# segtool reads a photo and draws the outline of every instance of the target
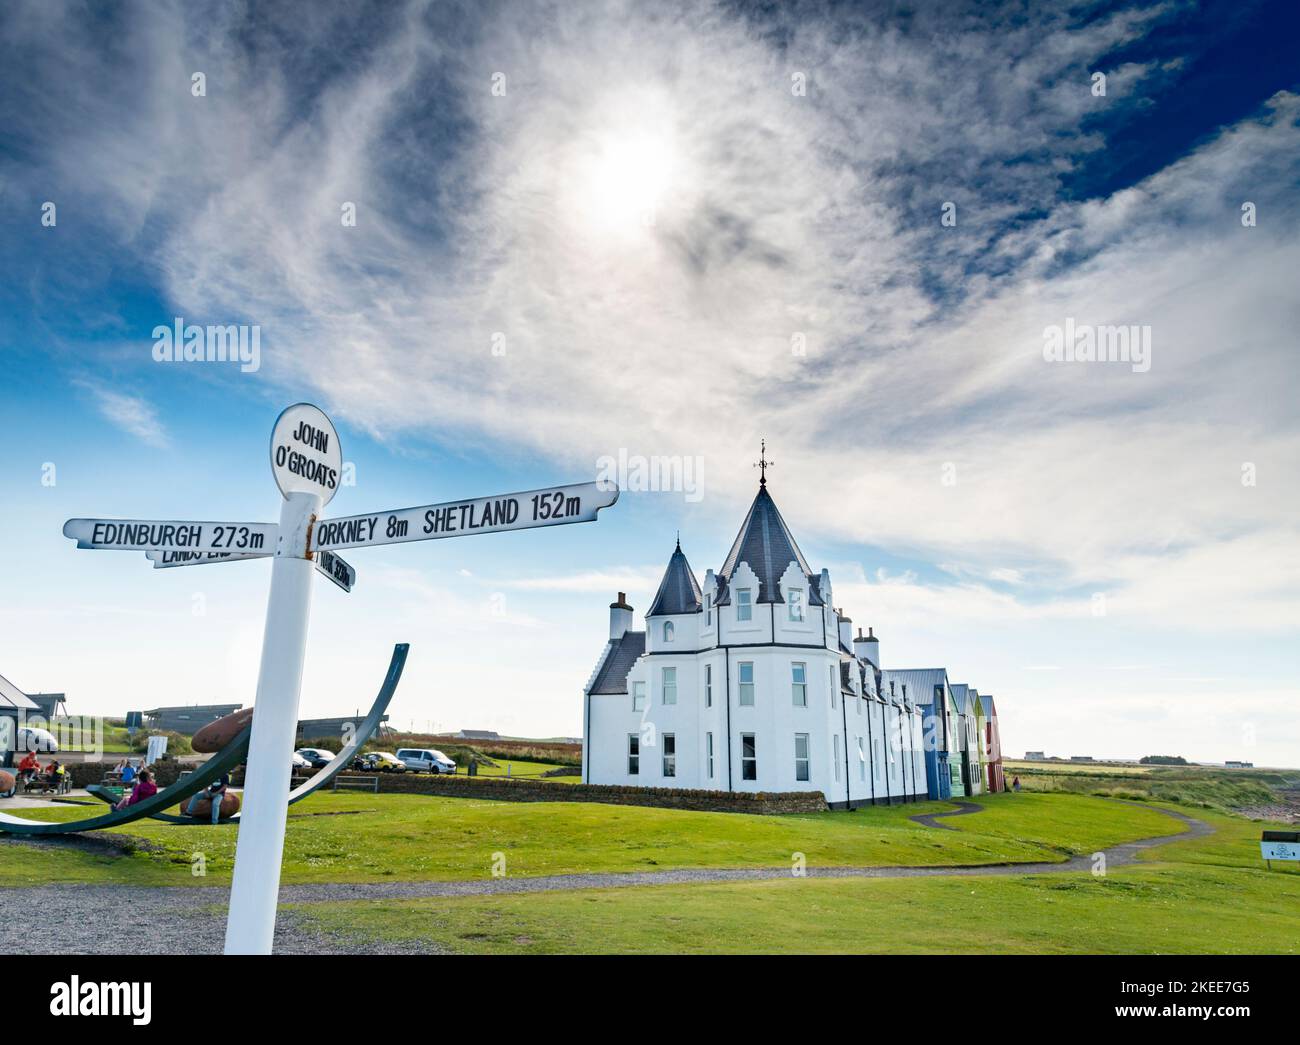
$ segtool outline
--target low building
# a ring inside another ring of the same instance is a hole
[[[1027,751],[1025,755],[1025,760],[1030,761],[1046,761],[1047,757],[1044,751]]]
[[[25,695],[39,707],[40,713],[48,722],[52,722],[55,718],[65,716],[65,693],[33,693]]]
[[[1226,768],[1253,768],[1253,762],[1241,761],[1226,761],[1224,764]]]
[[[463,729],[454,734],[454,739],[461,739],[471,741],[493,741],[502,739],[498,732],[487,730],[473,730]]]
[[[241,709],[242,704],[220,704],[218,705],[196,705],[161,707],[143,712],[145,727],[150,730],[172,732],[185,735],[192,735],[205,725],[209,723]]]
[[[359,728],[365,716],[358,712],[352,716],[300,720],[297,725],[296,742],[319,739],[335,738],[344,743],[348,742]],[[376,733],[382,733],[389,716],[383,714]]]
[[[1093,756],[1076,756],[1070,756],[1070,762],[1090,763],[1094,761]]]
[[[0,765],[12,765],[12,754],[17,742],[17,729],[19,722],[25,721],[28,717],[40,715],[40,710],[37,704],[4,677],[0,675]]]

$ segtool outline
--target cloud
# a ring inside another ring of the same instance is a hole
[[[99,411],[109,422],[131,435],[152,446],[161,447],[167,445],[167,436],[153,406],[141,397],[112,390],[98,383],[82,380],[77,383],[91,394]]]
[[[942,568],[944,580],[833,566],[837,600],[896,629],[1003,622],[1050,667],[1092,615],[1094,592],[1129,632],[1292,632],[1300,623],[1300,491],[1290,479],[1300,450],[1294,346],[1299,97],[1284,92],[1149,176],[1109,194],[1079,197],[1066,190],[1108,163],[1108,136],[1178,82],[1179,58],[1119,62],[1101,99],[1091,93],[1090,71],[1181,13],[1181,4],[1122,11],[981,6],[978,18],[917,10],[908,25],[863,11],[613,4],[385,5],[352,14],[309,3],[258,13],[251,33],[237,9],[175,4],[115,13],[114,38],[130,42],[131,67],[101,46],[105,28],[54,8],[7,22],[3,56],[14,71],[6,121],[30,146],[27,169],[5,166],[5,184],[54,185],[133,268],[156,281],[171,314],[262,324],[264,379],[298,388],[310,381],[339,418],[392,442],[431,435],[464,449],[534,453],[581,472],[616,451],[702,457],[707,480],[697,518],[733,532],[752,493],[754,448],[764,436],[778,463],[770,487],[801,542],[872,561],[878,549]],[[1142,325],[1152,330],[1152,369],[1043,362],[1043,328],[1066,322]],[[597,593],[653,588],[658,568],[497,580],[499,589]],[[464,592],[410,591],[411,608],[495,626]],[[207,72],[207,97],[190,95],[191,65]],[[956,204],[957,226],[939,224],[943,202]],[[1259,207],[1257,227],[1240,224],[1246,201]],[[342,204],[356,204],[356,227],[340,223]]]

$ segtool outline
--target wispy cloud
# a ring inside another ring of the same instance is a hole
[[[112,424],[131,435],[152,446],[161,447],[167,445],[167,436],[153,406],[142,397],[117,391],[93,381],[79,380],[77,384],[91,395],[99,412]]]

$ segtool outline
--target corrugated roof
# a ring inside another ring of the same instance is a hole
[[[671,557],[655,598],[647,616],[682,614],[701,612],[703,608],[702,591],[679,544]]]
[[[627,631],[612,647],[606,657],[589,691],[592,694],[620,694],[627,693],[627,676],[635,662],[645,651],[646,632]]]
[[[757,603],[779,603],[784,601],[779,591],[779,581],[791,562],[796,562],[808,581],[808,605],[822,605],[818,576],[814,575],[765,486],[761,486],[718,576],[719,590],[717,605],[728,605],[731,577],[740,562],[746,562],[761,583]]]
[[[992,717],[994,713],[993,699],[992,695],[981,694],[980,698],[984,711],[986,717]]]
[[[2,676],[0,676],[0,708],[28,711],[40,711],[39,706],[28,698],[23,692]]]

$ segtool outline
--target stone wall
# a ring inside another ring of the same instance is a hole
[[[706,811],[775,814],[822,812],[828,808],[822,792],[749,793],[577,784],[550,783],[517,778],[450,776],[419,774],[379,774],[379,793],[410,793],[506,801],[531,802],[559,801],[648,806]],[[341,777],[359,775],[344,772]]]

